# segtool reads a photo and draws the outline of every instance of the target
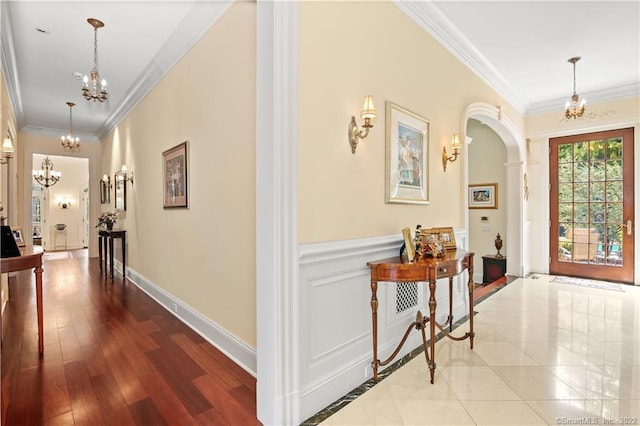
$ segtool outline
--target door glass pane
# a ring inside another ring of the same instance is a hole
[[[622,138],[613,138],[560,144],[557,151],[558,169],[558,219],[559,226],[558,239],[558,261],[565,262],[596,264],[616,266],[622,266],[623,199]]]

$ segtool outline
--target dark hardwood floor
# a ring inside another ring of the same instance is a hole
[[[260,425],[256,417],[256,380],[131,283],[123,281],[118,274],[114,280],[100,275],[97,258],[86,258],[86,250],[45,254],[43,282],[44,316],[44,355],[39,357],[35,302],[34,273],[26,270],[9,280],[10,301],[3,317],[2,366],[2,425],[164,425]]]

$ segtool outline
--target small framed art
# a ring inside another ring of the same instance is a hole
[[[20,227],[11,227],[11,230],[17,245],[20,247],[24,247],[25,245],[25,241],[23,235],[22,228]]]
[[[428,163],[429,123],[427,119],[397,105],[387,100],[386,105],[386,152],[385,175],[385,203],[428,204],[429,200],[428,187]]]
[[[453,250],[457,249],[457,247],[455,239],[455,235],[452,227],[443,227],[439,228],[433,228],[433,230],[438,232],[439,239],[443,246],[444,250]]]
[[[186,141],[162,153],[163,161],[163,208],[188,208],[188,154],[187,149],[188,143]]]
[[[111,184],[110,177],[106,175],[100,180],[100,198],[101,204],[109,204],[110,202],[110,192]]]
[[[114,191],[115,209],[117,212],[121,212],[126,211],[126,185],[125,174],[121,171],[117,171],[114,176]]]
[[[498,209],[498,183],[486,183],[484,184],[469,184],[469,209]]]

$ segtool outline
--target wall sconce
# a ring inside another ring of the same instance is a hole
[[[453,135],[451,143],[451,147],[453,150],[453,156],[448,156],[446,151],[446,147],[443,147],[442,156],[442,160],[443,170],[446,172],[447,161],[452,162],[456,161],[458,156],[461,145],[458,133]]]
[[[0,159],[0,164],[7,164],[9,159],[13,157],[14,148],[12,144],[11,138],[8,135],[3,141],[1,150],[2,152],[2,159]]]
[[[101,180],[108,188],[111,188],[112,186],[110,182],[110,176],[106,174],[104,174]]]
[[[71,200],[66,200],[58,202],[58,206],[62,209],[67,209],[72,206]]]
[[[363,130],[358,131],[358,126],[353,115],[348,127],[348,137],[351,148],[353,154],[355,154],[356,148],[360,139],[364,140],[368,135],[369,129],[373,127],[371,120],[376,117],[376,113],[372,96],[368,95],[364,97],[364,104],[361,113],[361,118],[364,118]]]
[[[129,172],[127,167],[126,165],[122,165],[120,172],[122,177],[122,180],[125,181],[130,181],[133,185],[133,171]]]

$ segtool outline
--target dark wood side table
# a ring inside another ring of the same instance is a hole
[[[503,277],[506,273],[506,257],[498,257],[494,255],[486,255],[482,257],[483,259],[483,283],[489,283]]]
[[[394,257],[368,263],[371,275],[371,297],[373,352],[372,368],[374,381],[378,380],[378,367],[388,365],[400,351],[412,329],[421,330],[424,350],[427,363],[429,367],[431,383],[434,384],[436,327],[447,337],[453,340],[459,340],[470,339],[470,348],[473,349],[474,332],[473,327],[473,293],[474,289],[473,276],[473,254],[459,249],[455,251],[448,251],[443,258],[427,258],[409,263],[405,258]],[[377,315],[378,305],[377,292],[378,282],[428,282],[429,290],[429,316],[424,316],[419,310],[416,315],[416,319],[407,329],[404,336],[390,357],[383,361],[378,360],[377,335]],[[452,336],[445,328],[448,324],[450,332],[453,324],[452,307],[452,297],[453,277],[461,274],[464,270],[468,270],[469,276],[468,282],[469,302],[469,332],[459,337]],[[446,324],[441,324],[436,321],[436,282],[437,278],[449,278],[449,314]],[[428,348],[425,327],[429,323],[429,346]]]
[[[38,323],[39,349],[39,353],[42,355],[44,351],[43,334],[43,314],[42,267],[42,260],[43,250],[41,246],[28,246],[20,248],[21,255],[19,256],[0,259],[0,273],[6,273],[34,268],[36,293],[36,306]]]
[[[111,278],[114,278],[114,258],[113,239],[121,239],[122,257],[122,263],[123,279],[126,275],[126,266],[125,262],[126,258],[126,230],[120,229],[115,229],[111,230],[105,229],[103,230],[99,230],[99,252],[100,274],[104,271],[107,276],[107,259],[109,259],[110,266]],[[103,252],[104,254],[104,269],[103,266]]]

